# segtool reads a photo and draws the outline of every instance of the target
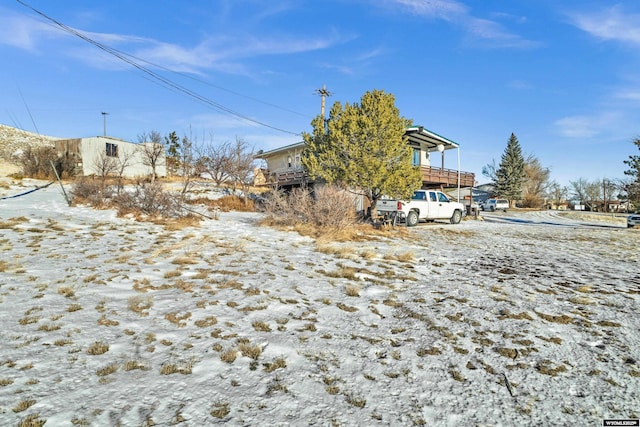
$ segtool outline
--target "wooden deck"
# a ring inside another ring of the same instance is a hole
[[[421,167],[423,185],[432,186],[457,187],[458,183],[458,170],[444,169],[432,167]],[[301,171],[290,171],[271,174],[270,184],[282,187],[293,186],[297,186],[309,182],[308,177],[305,172]],[[460,187],[471,187],[474,185],[475,177],[474,173],[460,172]]]
[[[458,170],[446,169],[432,167],[421,167],[423,185],[441,185],[445,187],[457,187],[458,183]],[[470,187],[474,186],[475,176],[473,173],[465,172],[460,171],[460,187]]]

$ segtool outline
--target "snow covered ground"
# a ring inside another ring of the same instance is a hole
[[[460,225],[431,224],[388,232],[387,236],[340,243],[320,242],[298,234],[258,225],[261,213],[225,213],[194,228],[172,231],[157,225],[118,218],[114,212],[67,206],[55,185],[19,198],[0,200],[0,425],[16,425],[27,420],[52,426],[231,425],[340,425],[344,426],[411,425],[448,426],[601,425],[603,419],[640,417],[640,230],[628,230],[618,223],[608,227],[538,213],[495,215],[485,221],[464,221]],[[0,195],[20,194],[35,183],[0,188]]]

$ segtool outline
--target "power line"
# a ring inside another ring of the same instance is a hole
[[[143,66],[139,63],[133,60],[133,56],[125,54],[115,49],[105,45],[60,22],[53,18],[34,8],[21,0],[16,0],[17,2],[30,9],[39,15],[53,23],[64,31],[76,36],[100,49],[101,50],[110,54],[130,65],[159,82],[167,88],[180,92],[216,109],[250,122],[281,132],[298,136],[301,134],[270,125],[266,123],[253,119],[243,114],[233,110],[219,103],[209,99],[177,83],[170,80]]]

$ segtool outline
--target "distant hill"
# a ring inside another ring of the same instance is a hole
[[[15,156],[21,152],[26,146],[35,147],[44,146],[48,145],[52,146],[54,141],[62,138],[41,135],[12,127],[6,125],[0,124],[0,158],[9,161],[14,160]]]

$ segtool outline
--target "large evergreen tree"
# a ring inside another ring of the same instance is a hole
[[[522,199],[522,190],[526,175],[525,170],[525,162],[520,145],[516,136],[512,133],[501,159],[499,167],[496,172],[495,189],[496,193],[501,197],[508,199],[512,205],[517,200]]]
[[[326,123],[322,116],[317,116],[312,122],[313,134],[302,133],[306,145],[302,158],[302,163],[311,178],[319,178],[331,183],[338,183],[367,198],[371,206],[375,206],[378,199],[383,195],[402,198],[410,196],[411,191],[421,187],[421,174],[419,168],[412,166],[412,152],[403,133],[412,121],[400,116],[395,104],[394,96],[378,89],[364,94],[359,103],[341,105],[338,101],[333,105]]]

